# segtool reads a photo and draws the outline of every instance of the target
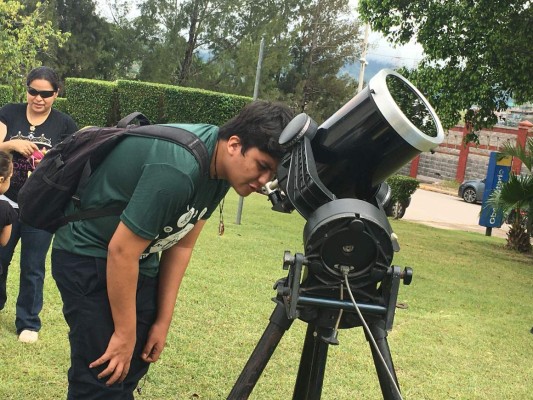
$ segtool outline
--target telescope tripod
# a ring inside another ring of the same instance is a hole
[[[338,344],[336,337],[336,327],[330,326],[331,314],[338,315],[341,309],[347,318],[351,320],[351,324],[360,325],[359,317],[353,313],[356,307],[350,302],[339,300],[307,296],[298,296],[297,302],[290,300],[294,306],[306,307],[310,314],[316,316],[308,324],[292,399],[295,400],[320,400],[326,366],[329,344]],[[401,274],[398,267],[392,266],[388,280],[382,283],[382,289],[386,291],[386,305],[358,304],[361,313],[369,319],[368,326],[383,359],[371,344],[371,351],[384,400],[400,400],[401,396],[397,390],[398,384],[387,340],[387,330],[391,327],[395,309],[400,279],[407,277],[404,283],[408,284],[412,276],[410,269]],[[242,371],[227,399],[232,400],[243,400],[248,398],[284,334],[292,325],[294,318],[288,318],[296,313],[288,308],[287,298],[277,296],[276,306],[269,320],[270,321]],[[367,340],[371,340],[365,331]]]

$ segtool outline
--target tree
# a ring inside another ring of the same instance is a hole
[[[44,11],[47,3],[38,3],[32,12],[26,13],[24,5],[18,1],[0,1],[0,61],[0,83],[13,86],[15,93],[20,97],[24,91],[24,79],[31,69],[40,65],[38,56],[47,52],[54,42],[60,47],[67,41],[69,34],[58,31],[54,29],[51,22],[45,19]]]
[[[201,0],[192,0],[183,4],[180,14],[187,30],[187,35],[186,39],[187,43],[179,68],[177,80],[177,84],[185,86],[188,84],[191,76],[194,72],[192,69],[194,61],[200,61],[194,56],[200,46],[205,45],[207,41],[206,37],[209,31],[209,24],[216,31],[219,26],[221,21],[213,22],[217,20],[216,16],[223,14],[227,15],[231,14],[232,10],[237,9],[241,6],[240,1],[227,1],[221,0],[217,1]]]
[[[267,2],[254,2],[236,0],[226,3],[207,18],[205,24],[205,33],[203,37],[203,46],[209,56],[196,72],[191,83],[216,90],[249,96],[253,94],[257,63],[261,40],[264,39],[265,46],[260,85],[260,97],[269,98],[278,96],[279,92],[277,88],[280,73],[290,62],[289,50],[290,46],[290,31],[288,27],[292,24],[299,0],[275,0]]]
[[[506,109],[512,100],[518,104],[533,100],[533,69],[533,53],[530,49],[533,38],[531,26],[533,11],[530,0],[455,0],[451,1],[431,0],[359,0],[359,10],[362,18],[370,23],[373,30],[381,32],[394,44],[404,44],[415,38],[423,47],[425,56],[417,70],[409,74],[409,79],[427,95],[447,128],[460,121],[461,111],[466,110],[465,121],[471,130],[471,139],[478,140],[475,131],[486,126],[491,126],[497,121],[494,111]]]
[[[145,81],[170,84],[176,83],[176,74],[179,69],[180,62],[185,46],[185,41],[180,32],[183,26],[183,22],[179,13],[180,9],[178,2],[166,0],[145,0],[140,6],[140,16],[133,21],[141,48],[140,69],[138,78]]]
[[[130,0],[105,0],[111,14],[108,22],[95,14],[94,0],[51,0],[49,19],[56,21],[61,29],[73,35],[67,48],[52,52],[47,58],[47,63],[59,70],[62,76],[73,76],[109,80],[123,77],[161,83],[175,84],[249,96],[253,94],[259,48],[263,38],[265,44],[260,83],[260,98],[285,101],[298,110],[305,110],[318,121],[328,117],[355,94],[356,81],[347,75],[338,75],[343,66],[359,56],[359,23],[349,18],[349,0],[270,0],[266,2],[242,0],[143,0],[136,3],[139,7],[140,16],[130,19],[129,14]]]
[[[348,76],[339,76],[339,72],[344,65],[358,56],[359,34],[359,24],[349,19],[348,0],[273,0],[266,2],[251,2],[247,0],[188,0],[178,3],[167,0],[146,0],[141,6],[141,16],[135,21],[148,50],[148,56],[143,59],[139,79],[165,83],[169,83],[249,96],[253,94],[259,49],[262,37],[265,45],[260,84],[260,98],[286,101],[296,109],[307,111],[319,120],[329,116],[355,94],[356,82]],[[314,15],[310,22],[308,15]]]
[[[109,40],[111,36],[109,24],[102,18],[96,15],[95,7],[92,0],[56,0],[57,4],[58,26],[62,31],[71,32],[71,39],[68,45],[57,51],[57,69],[65,76],[110,79],[109,66],[114,55],[109,50]]]
[[[512,221],[507,240],[507,246],[512,249],[522,252],[530,252],[532,248],[530,238],[533,234],[533,138],[529,138],[524,148],[520,144],[512,145],[507,143],[500,152],[502,156],[511,156],[520,159],[530,173],[519,175],[511,173],[509,181],[503,184],[500,190],[496,190],[489,199],[489,205],[494,208],[506,212],[515,209],[514,217]],[[527,223],[525,228],[524,226],[520,210],[525,210],[527,213]]]
[[[76,77],[111,80],[114,76],[116,55],[113,45],[112,25],[103,18],[96,15],[94,0],[51,0],[48,6],[49,17],[57,30],[70,33],[70,39],[64,46],[53,49],[48,53],[40,55],[41,61],[55,69],[62,78]],[[28,3],[35,3],[35,0],[29,0]]]
[[[113,70],[107,75],[114,79],[133,79],[137,78],[140,62],[143,58],[144,48],[138,31],[128,18],[131,11],[131,0],[105,0],[110,17],[110,31],[111,37],[108,41],[108,52],[112,54],[112,63],[109,63]]]
[[[328,117],[348,100],[355,95],[357,86],[355,80],[347,75],[339,76],[339,72],[346,63],[353,62],[360,53],[360,24],[349,17],[349,2],[345,0],[314,0],[301,3],[298,14],[300,16],[292,33],[293,39],[293,45],[291,49],[292,60],[287,72],[280,81],[280,88],[292,101],[294,107],[300,111],[309,113],[318,122]]]

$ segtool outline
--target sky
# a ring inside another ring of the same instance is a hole
[[[395,68],[404,66],[413,69],[422,58],[423,54],[422,46],[415,41],[412,41],[406,45],[395,47],[389,43],[380,33],[370,31],[368,42],[369,46],[367,52],[366,60],[369,64],[365,69],[365,74],[364,80],[367,81],[371,78],[366,71],[374,72],[376,68],[371,68],[370,64],[374,63],[384,64],[391,68]],[[354,11],[354,14],[356,14],[358,0],[349,0],[350,6]],[[355,66],[357,77],[359,73],[360,64]]]
[[[367,82],[380,70],[384,68],[394,69],[404,66],[408,68],[415,68],[418,63],[422,58],[423,54],[423,50],[420,44],[413,42],[403,46],[398,47],[394,47],[385,40],[382,35],[376,32],[372,32],[369,36],[369,45],[366,57],[367,62],[364,73],[364,81]],[[361,64],[360,62],[356,62],[355,65],[348,65],[345,69],[349,74],[358,80]]]
[[[369,36],[369,43],[370,47],[367,52],[367,59],[370,63],[373,60],[390,63],[400,66],[414,67],[422,58],[423,52],[422,46],[415,41],[413,41],[406,45],[395,48],[385,40],[381,34],[377,32],[372,32]]]

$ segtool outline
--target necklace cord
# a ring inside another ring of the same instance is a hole
[[[224,234],[225,227],[224,224],[223,214],[224,202],[225,198],[223,198],[219,204],[219,220],[218,235],[221,236]],[[214,179],[218,179],[217,165],[218,145],[219,143],[218,140],[215,148],[214,161]]]
[[[219,142],[217,141],[214,153],[214,179],[218,179],[217,164],[218,146]]]

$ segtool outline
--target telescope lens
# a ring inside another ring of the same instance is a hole
[[[438,127],[429,109],[423,99],[404,81],[395,75],[387,75],[386,80],[388,89],[392,97],[404,115],[424,134],[430,137],[436,138],[438,134]]]

